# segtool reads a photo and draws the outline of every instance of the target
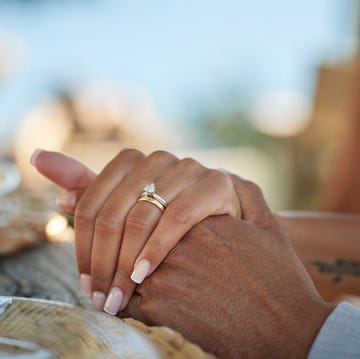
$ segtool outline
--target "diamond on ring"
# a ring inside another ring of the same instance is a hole
[[[167,206],[167,204],[166,200],[156,193],[156,187],[154,183],[149,183],[144,186],[143,191],[140,196],[138,200],[139,201],[146,201],[151,203],[157,206],[163,213]]]
[[[154,183],[149,183],[148,185],[147,183],[143,189],[144,193],[145,191],[147,195],[152,196],[155,194],[156,187]]]

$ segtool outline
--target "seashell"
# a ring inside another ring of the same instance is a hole
[[[43,194],[35,193],[21,188],[0,198],[0,257],[17,252],[27,247],[32,246],[41,242],[46,238],[45,233],[46,224],[53,214],[54,210],[48,203],[55,203],[52,193]]]
[[[105,358],[144,358],[148,359],[157,358],[214,358],[205,353],[197,346],[186,341],[181,335],[166,328],[150,328],[139,322],[132,320],[125,321],[105,314],[58,302],[20,298],[0,297],[0,308],[4,307],[2,315],[0,309],[0,358],[21,351],[26,354],[25,358]]]

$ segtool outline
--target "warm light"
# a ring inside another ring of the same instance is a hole
[[[304,130],[310,118],[311,108],[311,102],[304,94],[291,90],[278,90],[268,92],[259,97],[252,112],[253,121],[255,126],[259,131],[272,136],[281,137],[287,137],[296,135]]]
[[[66,110],[61,103],[53,99],[49,99],[29,109],[25,115],[18,128],[15,136],[14,151],[15,159],[23,177],[23,183],[26,187],[35,188],[50,185],[50,182],[38,174],[34,169],[29,160],[33,152],[36,148],[40,148],[48,150],[61,151],[64,145],[69,138],[73,127]]]
[[[77,121],[83,131],[93,135],[93,137],[100,137],[112,132],[119,126],[123,117],[123,108],[118,93],[109,87],[98,84],[84,89],[75,96],[75,110],[77,118]]]
[[[60,234],[65,231],[66,227],[68,226],[68,222],[66,218],[59,214],[55,214],[49,221],[46,227],[46,234],[50,236],[56,236]]]

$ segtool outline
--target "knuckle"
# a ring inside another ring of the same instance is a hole
[[[179,161],[180,166],[187,169],[191,169],[204,168],[199,162],[192,158],[188,157],[186,157]]]
[[[251,181],[247,180],[244,181],[244,186],[246,187],[248,191],[250,191],[255,194],[259,196],[262,196],[262,191],[260,187],[255,183]]]
[[[230,176],[226,173],[220,170],[213,170],[214,172],[214,177],[218,184],[221,184],[221,186],[217,188],[221,188],[224,191],[233,190],[234,188],[234,186]]]
[[[164,150],[157,150],[153,152],[147,157],[152,158],[159,158],[159,157],[161,158],[166,157],[170,155],[170,153]]]
[[[151,276],[147,278],[148,284],[154,294],[165,294],[172,290],[171,287],[170,281],[164,276],[160,274],[162,273],[158,273],[154,272]]]
[[[149,258],[158,258],[164,255],[166,255],[166,253],[164,253],[165,248],[166,248],[161,241],[162,240],[156,239],[158,240],[151,240],[147,243],[146,248],[146,256]]]
[[[172,154],[164,150],[158,150],[153,152],[149,155],[148,156],[148,160],[151,162],[156,162],[154,163],[165,161],[171,161],[176,159],[176,157]]]
[[[91,277],[92,281],[96,286],[97,287],[101,286],[106,283],[109,283],[111,279],[107,277],[106,266],[102,263],[93,263],[91,267]]]
[[[102,234],[105,236],[116,232],[119,230],[120,224],[118,218],[114,214],[105,212],[104,213],[100,213],[97,217],[95,221],[95,231],[101,235]]]
[[[125,280],[131,280],[130,277],[132,273],[132,266],[127,266],[123,265],[117,269],[115,279],[116,283],[120,283],[124,281]]]
[[[150,218],[147,212],[139,206],[129,214],[127,219],[126,222],[126,229],[136,232],[144,232],[150,224]]]
[[[136,149],[132,148],[124,148],[120,151],[119,155],[128,157],[126,156],[137,157],[144,156],[144,154],[140,151]]]
[[[145,156],[142,152],[136,149],[130,148],[124,148],[108,163],[106,165],[103,170],[100,174],[99,176],[101,176],[109,170],[110,170],[119,166],[119,163],[127,163],[136,160]]]
[[[82,201],[80,201],[77,206],[76,206],[74,215],[77,222],[86,223],[92,222],[95,220],[96,214],[94,210],[93,211],[92,206],[89,206],[86,202]]]
[[[220,170],[214,169],[211,170],[210,171],[209,169],[208,176],[212,181],[218,185],[221,185],[222,190],[223,189],[225,185],[227,189],[229,187],[227,186],[232,186],[232,182],[230,178],[230,177]]]
[[[181,226],[185,226],[189,224],[193,217],[193,210],[191,206],[187,204],[183,203],[179,204],[181,203],[176,204],[174,203],[173,205],[168,207],[168,213],[167,217],[170,223],[170,225]]]

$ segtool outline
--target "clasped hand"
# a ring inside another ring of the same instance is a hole
[[[104,310],[113,315],[125,308],[135,288],[136,283],[140,283],[156,269],[170,251],[178,242],[194,225],[210,215],[228,214],[233,216],[240,215],[240,206],[230,176],[222,171],[209,169],[190,158],[180,160],[169,152],[157,151],[147,156],[135,149],[124,149],[97,175],[80,162],[61,153],[42,151],[36,151],[32,158],[32,162],[40,172],[65,190],[58,198],[58,205],[64,211],[74,216],[77,260],[83,292],[93,297],[93,309]],[[138,199],[145,185],[152,182],[156,184],[156,191],[169,203],[163,215],[156,206]]]

